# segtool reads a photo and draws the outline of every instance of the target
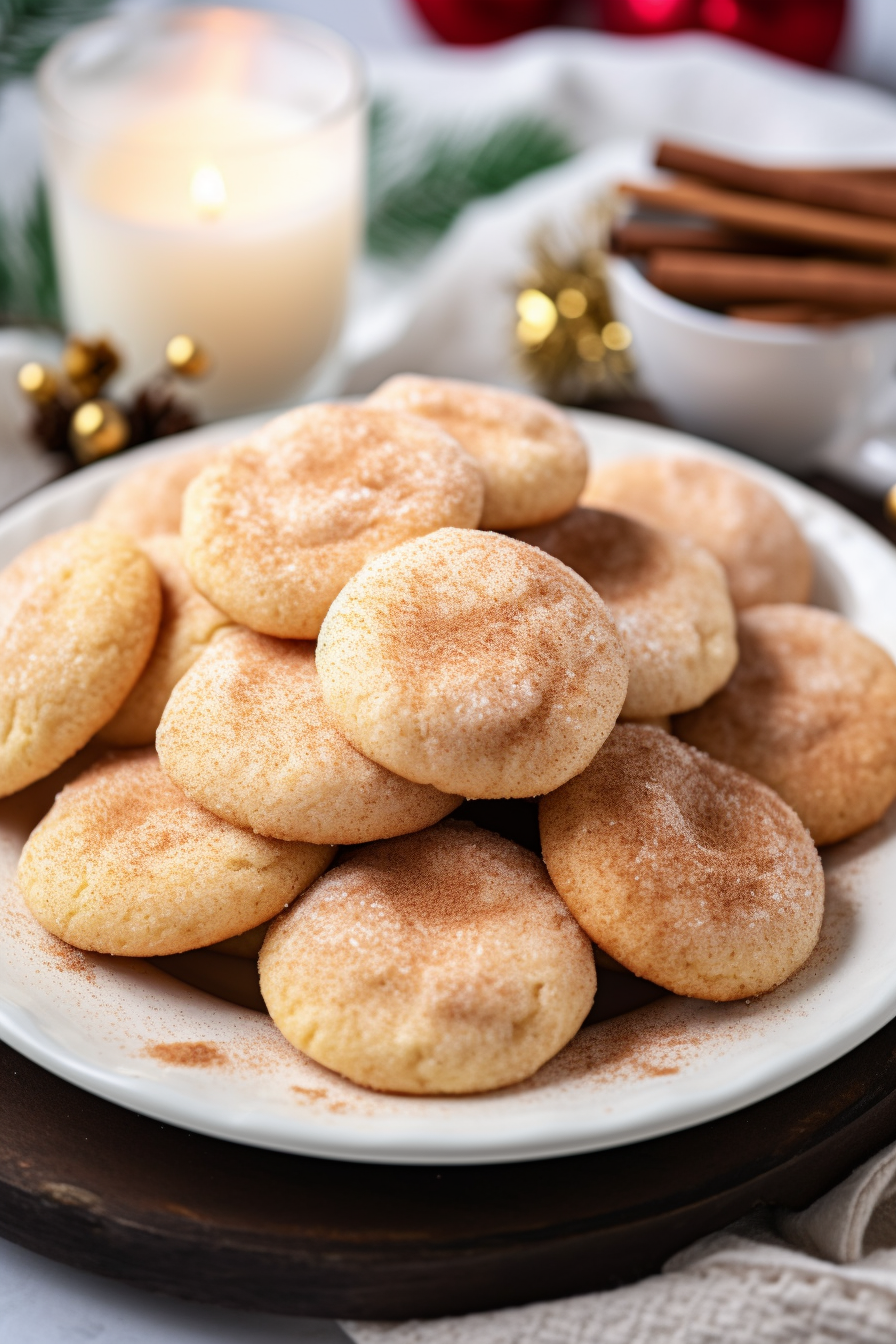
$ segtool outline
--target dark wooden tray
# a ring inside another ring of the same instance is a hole
[[[276,1154],[198,1136],[134,1114],[66,1084],[0,1043],[0,1235],[62,1262],[180,1297],[241,1308],[324,1317],[393,1318],[461,1313],[612,1287],[655,1271],[675,1251],[763,1203],[803,1208],[896,1135],[896,1021],[833,1065],[779,1095],[720,1120],[656,1140],[580,1157],[488,1167],[394,1167],[341,1163]],[[896,541],[878,498],[865,497],[838,480],[815,475],[807,483],[834,497]]]
[[[59,1261],[172,1295],[242,1308],[327,1317],[390,1318],[461,1313],[611,1287],[655,1271],[671,1253],[763,1203],[804,1207],[896,1135],[896,1023],[890,1024],[839,1062],[770,1099],[715,1122],[649,1142],[573,1158],[483,1167],[389,1167],[307,1159],[253,1149],[192,1134],[133,1114],[60,1080],[0,1045],[0,1234]]]

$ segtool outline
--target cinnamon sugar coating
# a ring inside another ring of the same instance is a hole
[[[485,502],[480,526],[487,529],[508,529],[531,526],[560,516],[574,506],[584,487],[587,473],[587,449],[571,420],[559,409],[541,398],[462,381],[405,374],[388,379],[368,400],[366,404],[392,407],[429,419],[447,430],[479,464],[485,476]]]
[[[470,798],[535,796],[551,790],[583,769],[610,731],[625,698],[628,679],[625,651],[606,607],[590,585],[557,560],[534,547],[495,533],[445,529],[397,548],[367,565],[344,589],[328,612],[316,649],[324,703],[356,749],[405,778]]]
[[[157,639],[148,663],[123,705],[99,733],[103,740],[118,746],[135,746],[151,744],[172,690],[218,632],[230,625],[230,620],[195,589],[183,564],[181,538],[170,534],[146,538],[141,544],[159,576],[162,598],[162,613]]]
[[[590,1009],[597,984],[590,944],[552,887],[540,858],[512,842],[469,823],[449,821],[413,835],[364,847],[319,880],[295,906],[270,927],[259,960],[262,992],[272,1018],[288,1040],[318,1062],[369,1088],[402,1093],[448,1094],[481,1092],[512,1084],[530,1076],[572,1038]]]
[[[727,686],[701,708],[674,720],[673,729],[679,737],[767,782],[794,808],[819,845],[842,840],[876,822],[896,797],[896,668],[888,653],[836,614],[811,607],[779,604],[756,607],[739,615],[740,662]]]
[[[554,522],[513,533],[518,539],[543,549],[582,576],[604,598],[629,656],[629,686],[621,717],[640,720],[663,717],[701,704],[727,681],[737,661],[735,617],[724,572],[712,555],[686,539],[652,528],[624,515],[588,507],[578,507]]]
[[[85,523],[44,538],[25,550],[0,575],[0,797],[10,794],[49,774],[81,748],[116,713],[132,689],[150,657],[160,621],[161,599],[159,580],[148,558],[130,537],[100,525]]]
[[[480,469],[452,438],[436,426],[395,411],[346,405],[316,405],[299,408],[277,419],[243,443],[230,447],[192,483],[185,495],[182,529],[187,567],[198,588],[233,619],[261,633],[287,638],[316,638],[329,605],[352,575],[374,556],[402,542],[447,525],[475,529],[481,517],[484,488]]]
[[[264,835],[323,844],[358,844],[421,830],[452,812],[462,799],[401,778],[359,753],[338,729],[325,708],[316,670],[314,646],[308,642],[280,640],[238,628],[211,646],[171,694],[156,742],[164,771],[194,800],[230,821]]]
[[[156,535],[178,533],[180,529],[183,494],[190,482],[207,466],[214,461],[220,450],[211,448],[195,448],[144,465],[133,470],[111,487],[94,512],[93,521],[121,530],[138,539],[145,539]]]
[[[824,902],[824,880],[820,859],[809,835],[795,813],[768,786],[653,727],[619,724],[586,771],[539,804],[544,859],[553,882],[582,927],[602,949],[634,973],[681,995],[720,1001],[749,997],[776,988],[805,962],[819,938]]]
[[[725,569],[734,606],[740,609],[763,603],[808,601],[812,583],[812,555],[796,523],[769,490],[747,476],[726,466],[697,457],[642,457],[613,462],[591,470],[581,503],[627,514],[649,524],[689,538],[715,556]]]
[[[334,851],[328,847],[294,844],[259,837],[220,819],[187,798],[161,771],[153,749],[146,748],[120,754],[99,762],[62,790],[49,813],[32,833],[21,855],[17,879],[27,904],[42,926],[64,941],[85,950],[135,957],[163,956],[205,946],[241,934],[279,913],[327,867]]]

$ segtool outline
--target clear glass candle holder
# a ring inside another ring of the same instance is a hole
[[[129,384],[142,380],[161,367],[167,341],[178,333],[190,334],[211,356],[212,372],[195,390],[205,415],[219,416],[286,404],[308,386],[335,347],[343,319],[350,271],[358,248],[363,214],[366,111],[361,66],[350,47],[328,31],[284,15],[227,9],[187,9],[123,14],[78,28],[53,48],[39,71],[50,209],[66,326],[83,337],[107,336],[123,354]]]

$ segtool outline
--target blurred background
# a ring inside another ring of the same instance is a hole
[[[545,256],[540,231],[573,232],[572,253],[585,247],[582,220],[621,178],[648,169],[656,141],[669,135],[734,155],[793,165],[857,161],[896,164],[896,0],[269,0],[264,4],[243,4],[317,21],[349,40],[362,53],[371,97],[364,228],[359,263],[353,268],[341,341],[316,394],[364,392],[401,368],[534,388],[562,400],[617,409],[628,390],[623,359],[578,360],[578,385],[565,384],[513,334],[535,329],[518,301]],[[56,360],[66,329],[50,217],[34,71],[52,44],[78,25],[109,15],[167,8],[150,0],[0,0],[0,500],[11,500],[73,464],[37,441],[15,377],[24,360]],[[878,466],[865,481],[876,492],[896,480],[896,441],[875,435]],[[564,242],[555,236],[548,262],[565,266]],[[856,461],[856,444],[850,441],[840,455]],[[124,331],[105,333],[121,343]]]

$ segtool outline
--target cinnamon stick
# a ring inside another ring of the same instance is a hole
[[[614,226],[611,237],[612,251],[622,255],[640,255],[659,247],[664,247],[741,252],[788,250],[787,243],[741,232],[719,225],[698,225],[692,226],[648,220],[630,220]]]
[[[896,222],[727,191],[682,179],[668,186],[621,183],[618,189],[643,204],[668,210],[701,215],[749,232],[801,240],[823,246],[847,249],[880,256],[896,256]]]
[[[786,258],[667,249],[659,249],[650,254],[646,277],[659,289],[686,300],[723,306],[752,301],[806,301],[839,308],[863,310],[870,314],[896,311],[896,270],[853,262],[811,258]]]
[[[896,220],[896,184],[885,177],[871,175],[867,169],[858,171],[793,168],[770,168],[720,156],[667,140],[659,145],[655,158],[657,166],[694,176],[699,176],[735,189],[771,197]]]

